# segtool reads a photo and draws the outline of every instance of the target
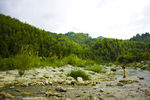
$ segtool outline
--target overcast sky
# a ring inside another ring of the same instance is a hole
[[[81,32],[88,33],[93,37],[101,36],[115,38],[124,39],[128,39],[138,33],[142,34],[140,33],[150,32],[150,0],[0,0],[0,13],[14,17],[24,22],[26,22],[30,24],[45,30],[48,31],[59,33],[65,33],[70,31],[77,32]]]

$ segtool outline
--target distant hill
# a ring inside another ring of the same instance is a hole
[[[149,32],[145,32],[147,33],[140,34],[142,35],[138,34],[137,35],[132,37],[130,40],[135,41],[141,41],[146,42],[150,42],[150,36]]]
[[[104,37],[102,36],[100,36],[96,38],[103,40],[101,39],[104,39]]]
[[[84,33],[79,33],[69,32],[64,35],[66,36],[70,39],[76,42],[77,43],[79,43],[82,47],[86,47],[94,43],[97,39],[93,39],[93,38],[88,35],[90,34]]]

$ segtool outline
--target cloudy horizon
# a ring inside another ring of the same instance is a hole
[[[149,32],[150,30],[150,0],[1,0],[0,3],[0,13],[14,17],[20,20],[21,21],[26,22],[37,27],[45,30],[48,31],[59,33],[66,33],[70,31],[78,33],[79,32],[88,33],[90,36],[95,37],[101,36],[110,38],[127,39],[131,38],[131,37],[136,35],[138,33],[143,34],[141,33]]]

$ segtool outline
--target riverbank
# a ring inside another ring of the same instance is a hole
[[[127,78],[123,79],[122,76],[122,71],[121,66],[112,65],[110,66],[102,66],[106,72],[107,73],[98,73],[91,71],[84,70],[84,68],[78,67],[74,67],[70,65],[65,65],[67,66],[57,68],[47,67],[29,70],[25,72],[25,73],[21,78],[19,75],[17,70],[6,71],[0,72],[0,98],[5,100],[7,97],[7,100],[16,99],[21,100],[19,99],[26,100],[89,100],[119,100],[117,99],[125,100],[123,99],[130,100],[149,100],[150,98],[150,81],[149,76],[150,78],[150,72],[146,70],[127,68]],[[90,76],[90,80],[83,81],[82,77],[77,78],[77,80],[72,77],[66,75],[72,70],[77,70],[79,69],[86,72]],[[112,68],[116,68],[116,71],[111,71]]]

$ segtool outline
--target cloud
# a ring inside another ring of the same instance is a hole
[[[18,18],[20,20],[36,26],[43,29],[59,33],[65,33],[69,31],[90,33],[89,34],[93,37],[102,36],[114,38],[119,38],[126,39],[131,37],[137,33],[141,33],[146,32],[150,30],[150,19],[149,21],[150,15],[150,0],[1,0],[0,3],[0,13],[3,13],[10,16]]]

